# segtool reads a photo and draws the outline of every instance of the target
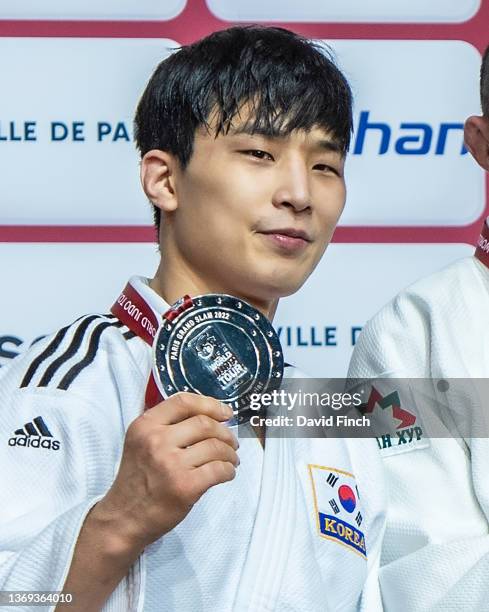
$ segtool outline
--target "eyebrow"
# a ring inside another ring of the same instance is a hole
[[[243,134],[252,136],[257,135],[270,138],[283,138],[284,136],[278,131],[271,130],[262,126],[252,127],[254,126],[246,123],[235,128],[230,129],[229,134],[232,135],[239,135]]]
[[[257,127],[253,128],[253,126],[244,124],[244,125],[238,127],[230,130],[228,134],[231,136],[240,135],[260,136],[271,139],[283,139],[286,137],[279,132],[269,131],[271,130],[264,127]],[[343,156],[344,152],[343,149],[339,143],[336,140],[324,138],[326,139],[320,139],[313,142],[312,148],[337,153]]]
[[[344,151],[337,141],[326,139],[322,139],[314,142],[314,148],[318,148],[324,150],[336,153],[343,155]]]

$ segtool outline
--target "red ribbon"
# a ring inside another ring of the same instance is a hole
[[[486,219],[477,243],[477,247],[475,253],[475,257],[481,261],[485,266],[489,268],[489,231],[488,220]]]
[[[193,301],[191,297],[186,295],[176,302],[163,316],[166,319],[171,322],[175,319],[184,311],[193,306]]]
[[[150,306],[135,288],[129,282],[112,307],[110,312],[133,332],[151,346],[152,346],[161,323]],[[154,378],[153,372],[151,372],[148,382],[145,395],[145,409],[150,408],[163,401],[163,399]],[[190,296],[186,295],[176,302],[167,312],[162,315],[162,320],[165,319],[171,322],[175,319],[184,311],[193,306],[193,302]]]
[[[154,312],[135,288],[129,282],[112,307],[110,312],[116,317],[133,332],[144,340],[152,347],[153,342],[160,324]]]

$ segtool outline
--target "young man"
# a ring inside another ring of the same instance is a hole
[[[486,221],[474,256],[459,261],[403,291],[368,323],[361,334],[353,355],[349,374],[353,379],[362,378],[432,379],[431,400],[416,393],[416,389],[426,391],[427,384],[414,381],[408,383],[415,393],[401,407],[411,413],[411,430],[418,426],[418,435],[379,439],[388,480],[389,500],[386,534],[381,561],[381,588],[385,608],[390,611],[480,611],[488,608],[489,538],[489,451],[487,417],[487,382],[473,379],[489,379],[489,228]],[[469,151],[482,168],[489,172],[489,47],[483,58],[480,80],[482,115],[468,118],[465,124],[465,140]],[[431,440],[425,437],[423,419],[433,433]],[[399,419],[392,418],[393,431],[401,426]]]
[[[74,595],[68,610],[202,610],[223,611],[379,609],[376,566],[383,521],[379,459],[373,442],[340,440],[265,438],[265,432],[239,440],[225,423],[232,413],[215,399],[188,393],[178,394],[145,410],[144,399],[151,368],[151,347],[113,316],[92,314],[39,343],[0,373],[1,425],[5,441],[0,451],[3,476],[1,590],[60,590]],[[143,189],[154,207],[162,261],[153,279],[131,278],[132,290],[149,316],[159,320],[174,302],[186,294],[226,293],[244,299],[270,318],[280,297],[294,293],[311,273],[327,247],[345,203],[344,163],[351,132],[351,94],[345,78],[318,47],[287,30],[250,27],[221,31],[177,52],[159,65],[139,102],[135,123]],[[336,500],[340,485],[353,496],[343,511]],[[321,500],[333,501],[344,520],[325,516],[332,513]],[[44,448],[33,446],[37,426]]]

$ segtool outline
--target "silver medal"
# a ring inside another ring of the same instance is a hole
[[[233,296],[222,294],[208,294],[192,298],[182,311],[182,299],[170,309],[179,313],[171,320],[164,320],[156,336],[153,347],[155,381],[163,397],[168,397],[181,390],[211,396],[232,406],[238,423],[246,422],[253,413],[249,408],[250,396],[279,389],[282,380],[284,363],[280,342],[274,329],[266,317],[246,302]]]

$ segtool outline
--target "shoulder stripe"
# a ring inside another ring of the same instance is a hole
[[[49,383],[56,372],[66,361],[73,357],[80,347],[88,327],[95,319],[100,318],[100,315],[92,315],[85,318],[78,326],[70,344],[66,351],[53,361],[46,370],[37,387],[46,387]]]
[[[32,378],[43,361],[44,361],[54,354],[65,336],[69,327],[69,325],[59,330],[55,337],[48,346],[37,358],[33,360],[26,373],[21,383],[20,388],[24,388],[31,382]]]
[[[109,327],[121,327],[123,324],[119,321],[114,322],[116,323],[105,322],[98,325],[93,332],[90,338],[88,349],[83,359],[73,366],[65,375],[59,384],[57,388],[63,390],[67,390],[71,384],[84,368],[85,368],[92,363],[96,355],[99,345],[101,336],[104,330]]]
[[[127,340],[129,340],[135,337],[136,337],[136,333],[130,330],[123,334],[123,337]]]
[[[113,320],[117,319],[117,317],[111,313],[106,313],[108,314],[104,314],[103,316],[108,319]]]

